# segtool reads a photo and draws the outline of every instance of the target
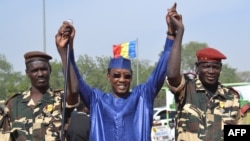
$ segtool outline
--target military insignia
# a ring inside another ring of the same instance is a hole
[[[224,106],[225,108],[225,102],[220,101],[219,104],[220,109],[221,108],[220,110],[223,114],[225,111]]]
[[[51,104],[49,104],[45,106],[43,110],[44,113],[49,116],[50,114],[51,116],[51,112],[53,111],[53,105]]]
[[[46,107],[48,112],[52,112],[53,108],[53,105],[52,104],[48,104]]]
[[[225,104],[225,102],[220,101],[219,104],[220,108],[224,108]]]

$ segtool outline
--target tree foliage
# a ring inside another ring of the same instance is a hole
[[[107,71],[109,63],[109,61],[111,57],[104,57],[106,56],[100,57],[96,57],[94,58],[87,55],[82,56],[81,54],[77,59],[77,63],[79,70],[80,73],[84,79],[91,87],[95,87],[100,89],[106,92],[111,92],[111,88],[109,82],[108,84],[107,75]],[[133,78],[131,86],[132,89],[139,81],[139,83],[144,82],[147,78],[147,77],[151,72],[153,67],[149,65],[151,61],[147,60],[132,60]]]
[[[238,77],[236,73],[236,69],[235,68],[231,68],[228,64],[223,64],[221,73],[220,74],[220,82],[223,83],[231,83],[242,82],[242,80]]]
[[[207,44],[205,43],[193,42],[189,42],[191,43],[185,44],[183,45],[182,52],[182,57],[181,61],[182,72],[195,72],[195,68],[196,56],[196,51],[203,48],[207,46]]]
[[[242,82],[250,82],[250,71],[244,71],[242,72],[238,72],[237,75],[240,79]]]
[[[76,62],[78,66],[80,74],[83,78],[91,87],[95,87],[100,89],[106,92],[111,92],[111,87],[107,79],[107,70],[109,62],[111,57],[104,56],[96,57],[92,57],[85,54],[76,58]],[[19,72],[15,72],[13,69],[12,64],[8,62],[4,55],[0,55],[0,99],[5,99],[17,92],[20,92],[26,90],[30,87],[30,82],[26,75]],[[132,59],[133,80],[131,84],[131,89],[138,84],[143,83],[147,80],[152,71],[156,64],[152,64],[151,60],[141,59]],[[182,56],[182,72],[195,72],[196,51],[202,48],[207,47],[207,43],[193,42],[188,43],[183,45]],[[250,71],[242,72],[237,73],[235,68],[231,68],[228,64],[223,64],[220,80],[223,83],[248,82],[250,81]],[[52,71],[50,80],[50,84],[52,88],[57,89],[64,89],[64,78],[62,70],[62,66],[61,61],[54,60],[51,61]],[[163,106],[166,101],[165,92],[161,90],[155,100],[155,106]]]
[[[4,99],[8,98],[8,97],[16,92],[18,92],[19,88],[20,88],[20,84],[24,81],[24,79],[23,75],[19,72],[14,72],[13,69],[12,65],[8,62],[5,56],[0,54],[0,99]]]
[[[56,60],[54,61],[52,61],[50,62],[52,69],[50,77],[50,86],[54,89],[64,89],[64,78],[62,66],[62,63]]]

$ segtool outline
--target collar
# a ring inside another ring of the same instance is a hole
[[[31,99],[31,88],[33,87],[30,87],[30,88],[22,93],[23,97],[22,95],[22,102],[29,102]],[[50,100],[52,96],[53,98],[53,93],[52,88],[49,88],[46,92],[41,100],[42,101],[48,101],[49,98]]]
[[[222,83],[218,83],[218,86],[214,96],[217,95],[222,96],[224,98],[228,97],[225,95],[226,91],[229,91],[225,89],[227,88],[222,85],[220,84]],[[203,91],[206,95],[208,92],[202,84],[202,82],[197,78],[195,78],[195,83],[197,92],[198,91]]]

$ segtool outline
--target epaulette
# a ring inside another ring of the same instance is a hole
[[[184,75],[186,79],[192,80],[196,78],[196,74],[189,72],[187,73],[182,74]]]
[[[8,100],[10,100],[15,97],[19,95],[21,95],[21,93],[15,93],[15,94],[11,96],[11,97],[6,100],[5,105],[10,101]]]
[[[56,89],[52,91],[55,93],[62,92],[63,92],[63,89]]]
[[[226,87],[230,90],[234,92],[232,93],[238,97],[236,98],[240,98],[240,96],[239,92],[232,87]]]
[[[63,95],[64,91],[63,89],[56,89],[54,90],[53,91],[53,95],[59,95],[57,94],[62,95]]]

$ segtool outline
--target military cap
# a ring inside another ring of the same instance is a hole
[[[208,48],[204,48],[197,51],[196,54],[198,61],[198,62],[211,61],[221,62],[222,59],[226,59],[226,56],[224,54],[217,50],[213,48],[207,47]]]
[[[117,57],[119,58],[111,58],[108,69],[116,68],[117,69],[127,69],[131,70],[131,61],[128,59],[124,58],[121,56]]]
[[[50,58],[51,59],[53,58],[49,55],[43,52],[37,51],[30,51],[32,52],[28,52],[24,54],[25,61],[25,65],[26,64],[33,61],[42,61],[49,62]]]

